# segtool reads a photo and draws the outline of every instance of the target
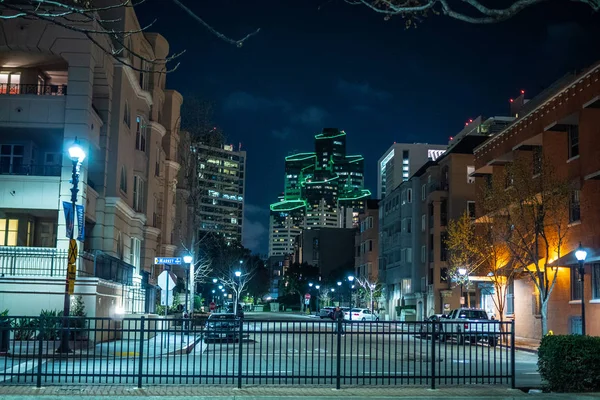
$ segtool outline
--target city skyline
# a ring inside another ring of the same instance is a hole
[[[376,194],[377,159],[395,142],[444,144],[471,118],[481,115],[509,115],[509,98],[518,96],[521,89],[533,96],[569,71],[590,66],[600,55],[595,39],[600,36],[599,18],[584,6],[551,3],[525,10],[510,20],[498,24],[474,25],[439,17],[426,18],[417,29],[405,29],[403,20],[394,18],[387,22],[380,16],[363,8],[334,3],[325,6],[315,1],[285,3],[269,0],[263,5],[271,12],[262,13],[250,3],[226,1],[199,6],[189,4],[219,30],[233,37],[241,37],[257,28],[262,30],[238,48],[227,44],[205,32],[185,13],[172,9],[158,15],[153,1],[136,8],[143,23],[159,18],[153,28],[161,32],[173,45],[171,51],[186,50],[178,69],[168,77],[171,85],[185,96],[195,95],[215,101],[215,119],[235,146],[240,142],[248,154],[245,238],[246,247],[267,254],[269,206],[282,184],[283,159],[291,152],[309,147],[313,137],[325,126],[339,127],[355,138],[349,145],[348,153],[365,156],[365,188]],[[262,154],[269,154],[268,163]]]

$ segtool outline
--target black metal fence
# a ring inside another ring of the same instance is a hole
[[[0,320],[0,384],[54,385],[59,384],[118,384],[142,386],[165,384],[220,384],[242,386],[247,385],[284,384],[329,385],[336,388],[359,385],[417,385],[434,387],[441,385],[496,384],[515,386],[514,324],[495,321],[474,323],[456,322],[339,322],[320,320],[278,321],[252,320],[129,318],[69,318],[70,353],[59,352],[62,319],[46,317],[7,317]]]

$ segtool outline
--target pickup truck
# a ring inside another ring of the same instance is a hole
[[[459,344],[464,344],[466,339],[471,343],[475,343],[483,339],[487,340],[489,346],[495,347],[500,337],[500,326],[499,321],[489,319],[486,311],[482,309],[470,308],[458,308],[450,312],[447,317],[440,320],[443,326],[441,340],[444,340],[451,337],[456,337]]]

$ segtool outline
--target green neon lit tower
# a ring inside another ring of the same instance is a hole
[[[311,153],[297,153],[285,158],[285,186],[283,200],[271,205],[270,255],[284,255],[292,253],[294,239],[302,230],[321,227],[350,228],[358,222],[358,215],[364,208],[366,200],[372,194],[364,188],[364,157],[357,155],[346,155],[346,132],[333,128],[326,128],[315,136],[315,151]]]

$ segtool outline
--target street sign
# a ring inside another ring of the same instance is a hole
[[[213,302],[212,301],[209,305],[210,310],[213,311],[216,309],[216,304]]]
[[[68,256],[68,264],[75,264],[78,252],[77,245],[77,241],[74,239],[70,239],[69,243]]]
[[[164,264],[177,265],[181,265],[182,263],[182,258],[180,257],[155,257],[154,260],[154,264],[159,265]]]
[[[173,304],[173,290],[169,290],[169,291],[162,290],[161,293],[161,305],[164,306],[172,306]],[[168,305],[167,303],[168,301]]]
[[[162,290],[163,291],[168,290],[172,290],[174,287],[175,289],[176,281],[174,278],[174,274],[168,271],[164,271],[158,276],[157,281],[158,285]]]
[[[311,296],[311,295],[307,293],[308,294],[304,294],[306,295],[304,296],[306,300],[310,300]]]

